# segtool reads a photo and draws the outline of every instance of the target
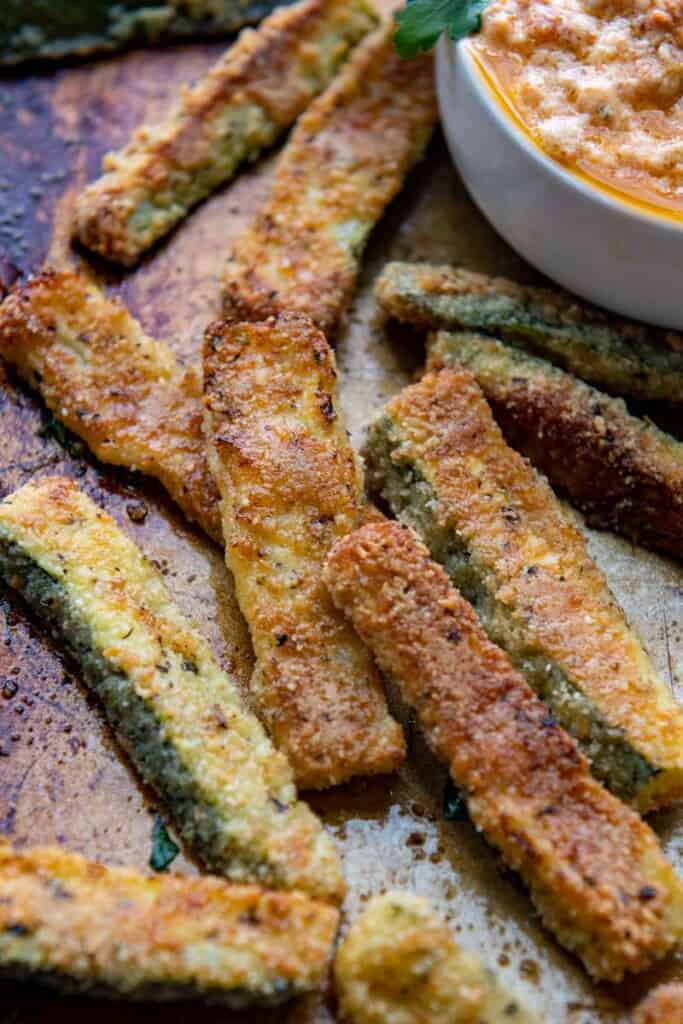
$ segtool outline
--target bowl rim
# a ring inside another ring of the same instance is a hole
[[[587,199],[613,212],[671,234],[680,234],[683,230],[683,212],[680,220],[670,217],[663,209],[661,213],[656,209],[642,209],[626,197],[622,198],[584,180],[577,174],[563,167],[559,162],[543,151],[542,147],[523,133],[506,113],[501,103],[496,100],[477,59],[472,52],[470,36],[456,42],[444,35],[440,43],[447,46],[454,60],[460,60],[480,101],[484,104],[508,139],[519,147],[545,171],[564,187],[574,189]]]

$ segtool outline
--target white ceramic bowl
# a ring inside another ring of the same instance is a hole
[[[564,287],[593,302],[620,314],[669,328],[683,330],[683,223],[614,196],[560,166],[540,149],[518,127],[484,77],[466,39],[456,44],[444,36],[439,42],[437,54],[437,83],[443,126],[452,157],[468,191],[494,228],[529,262]]]

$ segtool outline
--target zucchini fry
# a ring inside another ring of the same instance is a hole
[[[437,119],[431,58],[425,55],[409,62],[398,57],[393,45],[394,25],[388,24],[365,39],[328,90],[312,104],[299,121],[279,161],[272,192],[254,222],[236,242],[225,276],[225,311],[230,320],[256,320],[290,310],[308,314],[327,335],[333,331],[354,288],[365,243],[371,231],[401,187],[409,170],[423,153]]]
[[[119,302],[113,301],[83,276],[73,271],[58,272],[48,271],[37,276],[6,299],[0,308],[0,356],[13,366],[27,383],[36,389],[57,418],[86,443],[100,461],[140,471],[158,480],[190,520],[195,522],[220,544],[222,540],[217,490],[209,470],[202,431],[202,384],[196,371],[179,366],[168,346],[145,335],[140,325]]]
[[[633,1024],[683,1024],[683,983],[672,983],[659,986],[650,993],[637,1008],[633,1018]]]
[[[321,578],[324,559],[335,540],[359,526],[365,514],[361,470],[338,411],[334,354],[308,317],[292,313],[260,324],[213,325],[207,330],[205,352],[206,429],[210,463],[221,494],[227,563],[234,575],[238,601],[251,631],[257,662],[251,689],[258,710],[277,747],[288,755],[300,787],[324,788],[352,777],[393,771],[406,755],[401,727],[389,715],[379,674],[369,651],[330,600]]]
[[[335,963],[336,988],[343,1019],[351,1024],[511,1024],[532,1024],[537,1019],[522,1007],[518,999],[502,991],[492,974],[472,955],[460,950],[450,930],[426,900],[405,892],[393,892],[374,898],[348,932],[338,951]]]
[[[510,445],[525,454],[549,479],[554,488],[565,495],[586,514],[589,524],[623,533],[634,542],[682,559],[683,555],[683,445],[648,421],[630,415],[622,399],[612,398],[546,362],[484,335],[440,332],[429,341],[430,368],[455,362],[472,371]]]
[[[436,755],[449,765],[454,782],[463,790],[473,823],[524,878],[546,925],[568,949],[576,953],[596,979],[619,980],[625,972],[641,971],[666,954],[683,934],[683,887],[660,849],[656,835],[636,814],[594,779],[574,740],[559,725],[503,652],[487,638],[472,607],[455,590],[442,567],[431,561],[428,550],[408,527],[389,522],[365,527],[340,541],[328,558],[326,578],[336,604],[343,609],[415,712]]]
[[[175,606],[160,576],[116,524],[68,479],[50,478],[24,487],[0,504],[0,574],[17,590],[81,666],[85,680],[101,700],[110,723],[143,779],[160,794],[173,814],[180,834],[212,871],[238,882],[255,881],[275,888],[300,889],[327,900],[340,898],[344,890],[340,864],[332,841],[306,804],[298,801],[290,767],[284,755],[275,751],[256,718],[245,709],[235,683],[217,667],[207,643]]]
[[[60,58],[66,56],[85,56],[95,53],[117,50],[127,45],[153,45],[163,41],[196,37],[200,38],[233,32],[249,21],[257,21],[278,4],[279,0],[194,0],[188,3],[177,0],[74,0],[70,2],[48,3],[43,0],[3,0],[0,28],[0,65],[15,65],[27,60]]]
[[[367,449],[370,486],[422,535],[435,558],[474,607],[491,639],[505,649],[565,728],[577,737],[597,776],[618,795],[642,811],[672,803],[683,796],[683,714],[669,688],[656,671],[635,632],[630,629],[603,576],[588,553],[584,537],[564,511],[549,486],[520,455],[508,447],[471,372],[451,366],[427,376],[395,397],[371,428]]]
[[[396,262],[387,265],[376,283],[376,299],[390,316],[423,328],[480,331],[503,339],[513,345],[544,357],[565,370],[613,394],[653,400],[683,401],[683,336],[623,319],[582,303],[570,294],[557,290],[523,286],[503,278],[495,278],[460,268]]]
[[[107,154],[103,161],[104,175],[84,190],[76,207],[75,235],[84,245],[106,258],[132,267],[143,253],[184,218],[192,207],[234,176],[239,166],[273,144],[332,79],[354,45],[378,23],[366,0],[301,0],[293,6],[275,11],[256,31],[247,29],[202,80],[182,93],[179,105],[160,125],[143,125],[123,150]]]
[[[320,986],[323,980],[337,929],[338,911],[299,893],[273,893],[256,886],[233,886],[218,878],[171,876],[147,877],[132,869],[110,868],[57,848],[39,848],[19,853],[0,841],[0,978],[39,982],[73,991],[159,1001],[197,999],[234,1008],[275,1005]]]

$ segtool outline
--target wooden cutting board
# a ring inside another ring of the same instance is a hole
[[[409,765],[396,777],[360,781],[310,799],[339,841],[350,885],[347,913],[353,917],[370,894],[392,887],[408,887],[431,898],[449,917],[463,946],[477,951],[551,1024],[623,1021],[627,1008],[658,980],[683,977],[683,963],[675,958],[650,975],[614,988],[596,987],[539,924],[525,891],[468,823],[445,823],[441,808],[444,771],[433,763],[411,721],[406,722],[412,750]],[[109,863],[147,866],[155,805],[114,743],[95,701],[14,596],[0,588],[0,831],[18,844],[58,843]],[[202,74],[222,50],[218,43],[143,52],[0,81],[0,280],[75,258],[67,246],[73,197],[98,171],[103,152],[121,145],[140,119],[156,119],[172,104],[179,84]],[[52,436],[41,436],[41,403],[0,369],[0,498],[36,475],[68,473],[108,510],[161,569],[178,603],[206,631],[222,664],[246,686],[253,656],[219,550],[188,525],[155,485],[63,449]],[[355,443],[370,415],[416,371],[423,357],[420,341],[406,333],[388,334],[379,321],[371,282],[387,259],[422,259],[462,263],[474,269],[533,280],[535,276],[490,229],[467,198],[439,136],[371,240],[360,289],[337,345],[343,401]],[[135,272],[121,279],[100,264],[100,280],[126,301],[150,333],[166,338],[182,360],[197,360],[204,326],[220,309],[219,276],[230,242],[256,209],[267,188],[273,159],[262,162],[204,205]],[[664,675],[683,699],[683,570],[605,533],[590,535],[591,548]],[[121,1006],[62,997],[29,987],[7,986],[0,990],[0,1024],[70,1024],[118,1021]],[[162,1013],[168,1024],[225,1020],[317,1024],[334,1019],[332,1001],[315,1000],[277,1012],[236,1015],[193,1007],[125,1007],[126,1021],[135,1024]],[[673,862],[683,870],[683,810],[652,819]],[[190,859],[179,856],[173,870],[196,871]]]

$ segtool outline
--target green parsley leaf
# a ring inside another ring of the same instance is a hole
[[[152,849],[149,862],[152,869],[159,872],[165,871],[175,859],[180,851],[178,845],[170,838],[161,815],[156,814],[152,834]]]
[[[456,41],[479,30],[482,14],[490,0],[407,0],[406,7],[396,15],[398,27],[394,40],[397,51],[403,57],[412,57],[432,49],[443,32],[447,32],[452,40]]]

